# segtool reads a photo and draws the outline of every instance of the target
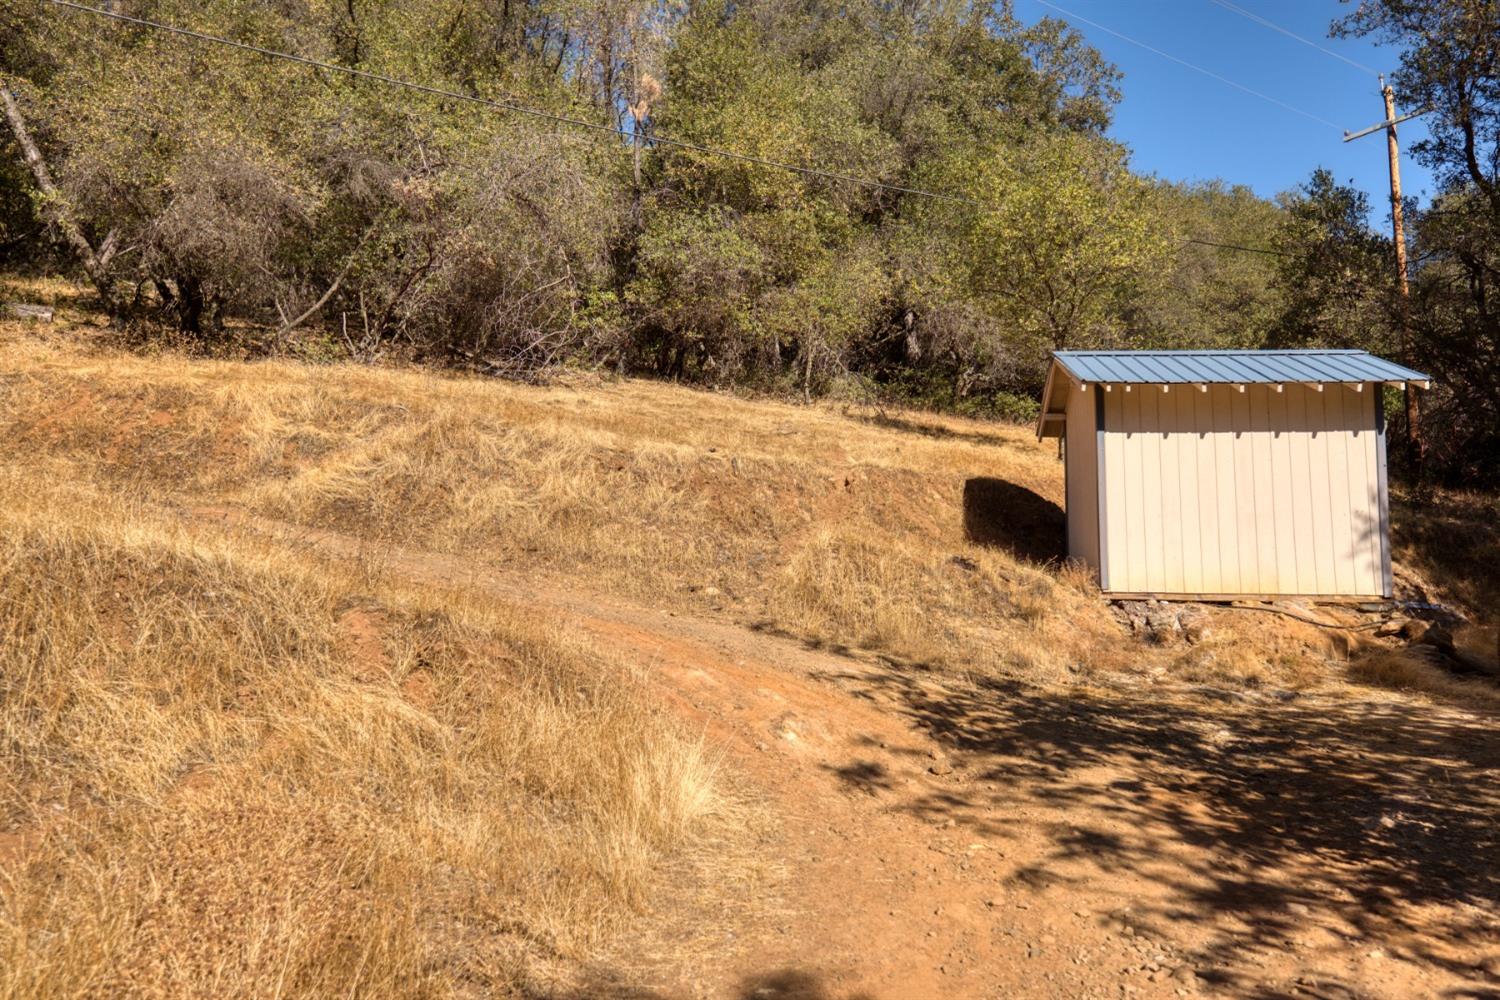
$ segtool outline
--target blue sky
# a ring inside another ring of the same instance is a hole
[[[1372,75],[1208,0],[1055,0],[1056,5],[1077,15],[1077,21],[1036,0],[1015,0],[1016,16],[1029,24],[1047,15],[1068,20],[1124,74],[1112,135],[1131,148],[1135,169],[1173,180],[1222,178],[1268,197],[1303,182],[1318,165],[1371,194],[1372,224],[1388,219],[1389,188],[1384,133],[1344,143],[1342,129],[1357,130],[1383,119],[1377,80]],[[1365,66],[1389,72],[1397,66],[1399,52],[1361,40],[1327,39],[1329,23],[1351,8],[1334,0],[1232,0],[1233,4]],[[1401,125],[1403,193],[1426,202],[1432,193],[1431,175],[1407,155],[1410,143],[1426,134],[1420,119]],[[1120,39],[1080,19],[1090,20],[1332,124],[1318,122]]]

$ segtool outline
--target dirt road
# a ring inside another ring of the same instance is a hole
[[[816,649],[726,620],[673,614],[598,594],[570,581],[541,581],[454,556],[372,548],[359,539],[214,509],[190,514],[341,556],[363,555],[414,581],[477,588],[575,625],[646,669],[670,706],[722,747],[727,770],[777,818],[761,849],[784,870],[776,897],[711,910],[685,886],[631,935],[585,993],[670,998],[1121,997],[1500,997],[1500,752],[1491,719],[1378,695],[1358,701],[1146,688],[1050,690],[992,679],[962,681],[861,654]]]

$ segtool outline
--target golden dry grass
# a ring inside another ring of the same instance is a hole
[[[11,324],[0,348],[12,417],[0,430],[0,458],[44,467],[53,479],[185,505],[229,504],[269,517],[578,582],[644,602],[723,611],[739,620],[828,645],[861,646],[929,666],[1053,682],[1124,670],[1208,683],[1308,686],[1330,680],[1328,637],[1284,619],[1219,615],[1209,642],[1188,650],[1157,650],[1123,639],[1085,573],[1006,550],[1035,547],[1037,510],[1062,503],[1062,469],[1053,443],[1036,443],[1029,428],[833,405],[805,407],[705,393],[656,383],[585,378],[541,389],[412,369],[192,359],[124,353],[67,332],[87,311],[65,312],[59,333]],[[977,542],[965,492],[971,480],[1007,486]],[[1405,544],[1418,521],[1404,517],[1396,532],[1403,560],[1420,567],[1441,556],[1420,543]],[[1462,528],[1500,552],[1500,532],[1469,518]],[[1484,594],[1465,570],[1450,574],[1458,600]]]
[[[504,567],[560,574],[641,600],[690,605],[723,604],[738,617],[822,641],[871,646],[902,657],[969,669],[1015,669],[1056,678],[1093,663],[1115,626],[1088,593],[1044,568],[965,538],[962,494],[968,478],[989,477],[1021,485],[1045,501],[1060,501],[1061,478],[1054,454],[1023,430],[923,416],[913,429],[884,427],[864,413],[739,400],[649,383],[609,382],[538,389],[408,370],[148,357],[14,335],[3,345],[9,406],[0,455],[58,481],[91,483],[101,490],[185,504],[233,504],[262,515],[419,548],[472,555]]]
[[[628,669],[515,612],[481,605],[469,594],[401,586],[373,564],[333,562],[220,528],[190,512],[220,505],[386,544],[461,555],[475,563],[670,607],[713,612],[822,645],[867,647],[906,665],[1074,684],[1125,671],[1157,680],[1225,685],[1336,686],[1345,675],[1325,631],[1270,616],[1224,612],[1202,643],[1159,649],[1124,636],[1084,571],[1014,553],[1036,543],[1035,512],[1062,501],[1061,463],[1024,428],[832,406],[800,407],[596,377],[539,389],[410,369],[204,359],[111,346],[63,284],[27,287],[62,310],[55,327],[0,324],[0,832],[0,997],[114,994],[266,995],[507,993],[562,974],[647,898],[659,862],[723,805],[701,748],[666,721]],[[1478,704],[1492,702],[1447,679],[1364,657],[1349,677]],[[967,484],[1005,483],[1017,505],[980,512],[988,545],[975,540]],[[1488,546],[1500,535],[1465,522]]]
[[[513,611],[478,606],[458,592],[407,592],[358,565],[330,565],[226,534],[209,536],[135,505],[55,489],[8,468],[0,482],[0,829],[0,997],[508,995],[563,974],[626,914],[641,906],[662,852],[674,850],[715,804],[714,780],[702,748],[653,709],[630,672]]]

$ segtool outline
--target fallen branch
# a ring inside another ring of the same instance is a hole
[[[1356,625],[1351,625],[1334,622],[1294,609],[1274,605],[1242,601],[1231,601],[1227,606],[1232,609],[1259,611],[1281,615],[1321,627],[1358,631],[1377,627],[1379,623],[1367,623]]]

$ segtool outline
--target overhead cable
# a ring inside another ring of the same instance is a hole
[[[1212,0],[1210,1],[1223,8],[1326,54],[1368,74],[1375,76],[1380,75],[1380,71],[1352,59],[1338,52],[1328,48],[1279,25],[1262,16],[1238,6],[1228,0]]]
[[[1262,92],[1253,89],[1225,76],[1188,61],[1106,26],[1073,13],[1047,0],[1035,0],[1041,5],[1056,11],[1070,19],[1090,26],[1175,63],[1216,80],[1226,85],[1315,122],[1342,131],[1341,126],[1317,115],[1289,104]]]

